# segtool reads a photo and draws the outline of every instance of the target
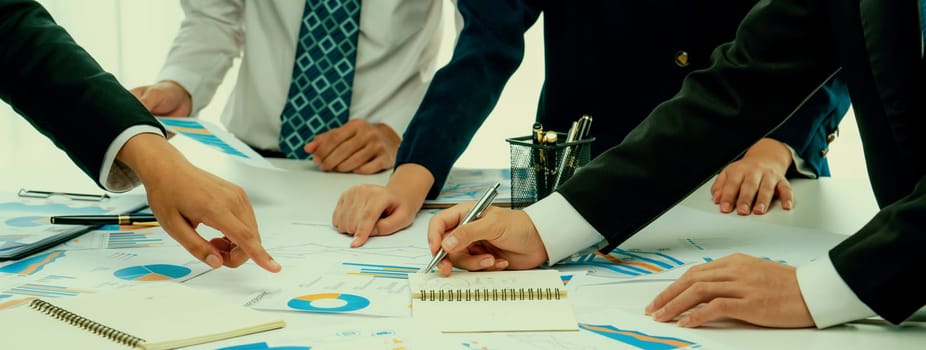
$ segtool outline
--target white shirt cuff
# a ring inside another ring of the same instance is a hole
[[[835,269],[828,255],[800,267],[796,271],[798,284],[806,305],[817,327],[821,329],[851,321],[868,318],[876,315],[869,307],[862,302],[842,279]]]
[[[548,257],[548,264],[552,265],[572,255],[604,240],[603,236],[594,229],[565,199],[561,194],[554,192],[545,198],[523,209],[531,219],[541,238],[544,243]]]
[[[806,161],[789,145],[783,143],[787,148],[790,152],[795,170],[800,174],[808,178],[815,179],[819,176],[808,166]]]
[[[138,186],[140,181],[134,171],[126,165],[116,160],[118,153],[127,141],[138,134],[147,133],[152,133],[164,136],[160,129],[149,125],[136,125],[126,129],[115,138],[105,153],[100,173],[99,183],[103,185],[105,190],[112,192],[126,192]]]

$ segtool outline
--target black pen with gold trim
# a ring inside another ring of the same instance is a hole
[[[148,226],[158,225],[156,217],[150,214],[124,214],[122,215],[84,215],[62,216],[54,216],[49,218],[49,222],[53,224],[78,225],[150,225]]]

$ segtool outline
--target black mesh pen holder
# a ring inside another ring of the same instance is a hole
[[[555,144],[534,143],[531,135],[506,139],[510,147],[511,187],[511,208],[518,209],[525,207],[543,198],[552,193],[556,186],[563,183],[571,177],[579,167],[586,165],[590,159],[591,144],[595,139],[591,137],[571,142],[559,141]],[[566,135],[558,132],[557,140],[566,140]]]

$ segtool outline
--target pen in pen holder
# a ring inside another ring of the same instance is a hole
[[[591,144],[595,139],[590,137],[572,142],[566,142],[567,134],[557,133],[556,144],[546,144],[534,141],[534,135],[510,138],[506,139],[510,147],[511,187],[511,207],[517,209],[525,207],[547,196],[555,190],[555,184],[559,177],[559,184],[563,183],[574,174],[576,169],[586,164],[590,159]],[[570,155],[566,153],[572,153],[571,160],[566,162],[566,167],[561,175],[559,168],[564,158]]]

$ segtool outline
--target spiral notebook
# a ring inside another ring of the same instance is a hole
[[[35,299],[30,304],[0,312],[0,327],[5,333],[0,339],[0,349],[52,348],[99,349],[169,349],[214,341],[284,327],[285,323],[272,314],[262,313],[226,300],[219,296],[175,283],[164,282],[119,289],[67,298],[43,300]]]
[[[480,332],[555,331],[578,331],[577,321],[558,270],[527,270],[522,271],[472,272],[454,272],[450,277],[443,277],[436,274],[409,274],[409,281],[413,299],[412,304],[413,317],[422,324],[430,325],[445,333]]]

